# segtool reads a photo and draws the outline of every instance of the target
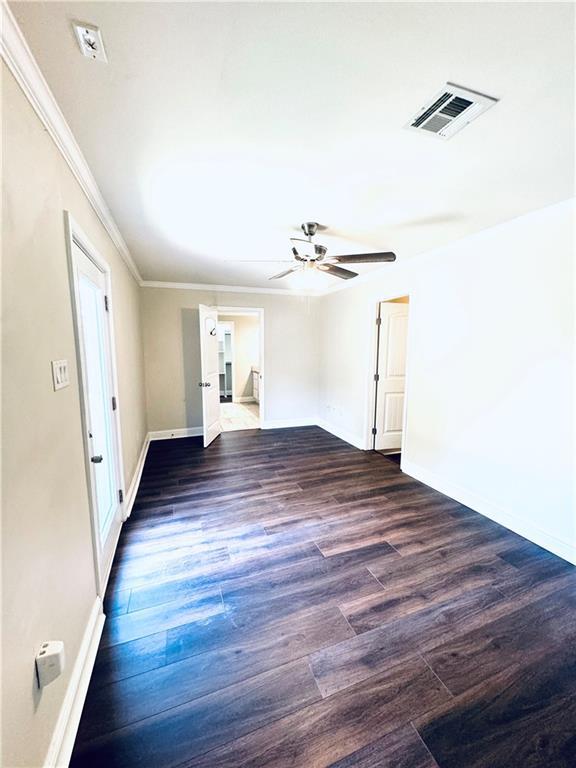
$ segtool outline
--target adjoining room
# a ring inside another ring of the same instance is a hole
[[[220,409],[222,431],[233,431],[260,428],[261,348],[260,313],[254,311],[241,309],[235,312],[225,311],[218,313],[218,342]]]

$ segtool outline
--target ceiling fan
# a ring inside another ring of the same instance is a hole
[[[350,279],[356,277],[358,273],[338,266],[340,264],[354,264],[384,262],[392,262],[396,260],[396,255],[391,252],[366,253],[349,255],[327,256],[327,247],[311,241],[318,231],[327,228],[315,222],[305,222],[300,226],[306,238],[290,238],[293,244],[291,249],[296,264],[290,268],[268,279],[274,280],[282,278],[300,270],[318,270],[342,279]]]

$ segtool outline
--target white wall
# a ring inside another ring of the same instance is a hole
[[[170,430],[199,428],[202,424],[201,393],[198,383],[200,379],[200,362],[198,308],[199,303],[215,306],[264,308],[264,356],[263,383],[265,394],[263,420],[265,426],[283,426],[315,420],[317,412],[318,374],[318,344],[317,299],[297,296],[205,291],[146,287],[142,290],[142,307],[148,427],[151,432]]]
[[[403,456],[404,470],[561,555],[576,562],[576,518],[573,469],[574,347],[573,301],[574,209],[570,202],[552,206],[462,240],[403,265],[398,262],[350,288],[323,297],[320,301],[320,373],[319,416],[336,432],[361,445],[365,443],[371,407],[370,385],[377,301],[410,294],[407,399],[407,426]]]

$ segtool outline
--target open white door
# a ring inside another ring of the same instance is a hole
[[[378,365],[378,379],[376,409],[376,423],[375,450],[401,450],[404,413],[405,376],[406,364],[406,350],[409,304],[382,302],[380,306],[380,316],[381,320],[379,342]]]
[[[202,402],[204,447],[208,446],[222,431],[220,421],[219,371],[218,356],[218,337],[217,333],[218,311],[204,305],[199,305],[199,316],[201,363],[201,380],[198,385],[202,388]]]

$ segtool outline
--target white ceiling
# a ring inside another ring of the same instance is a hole
[[[317,220],[349,238],[320,236],[333,253],[393,249],[401,260],[574,194],[574,5],[563,3],[257,3],[25,2],[10,5],[82,149],[144,279],[278,288],[299,287],[298,276],[270,284],[267,278],[284,267],[281,263],[236,263],[246,259],[290,259],[289,237],[302,220]],[[501,98],[496,106],[448,142],[401,128],[448,80]],[[101,27],[109,61],[107,65],[81,57],[71,26],[73,18]],[[321,289],[335,279],[312,274]]]

